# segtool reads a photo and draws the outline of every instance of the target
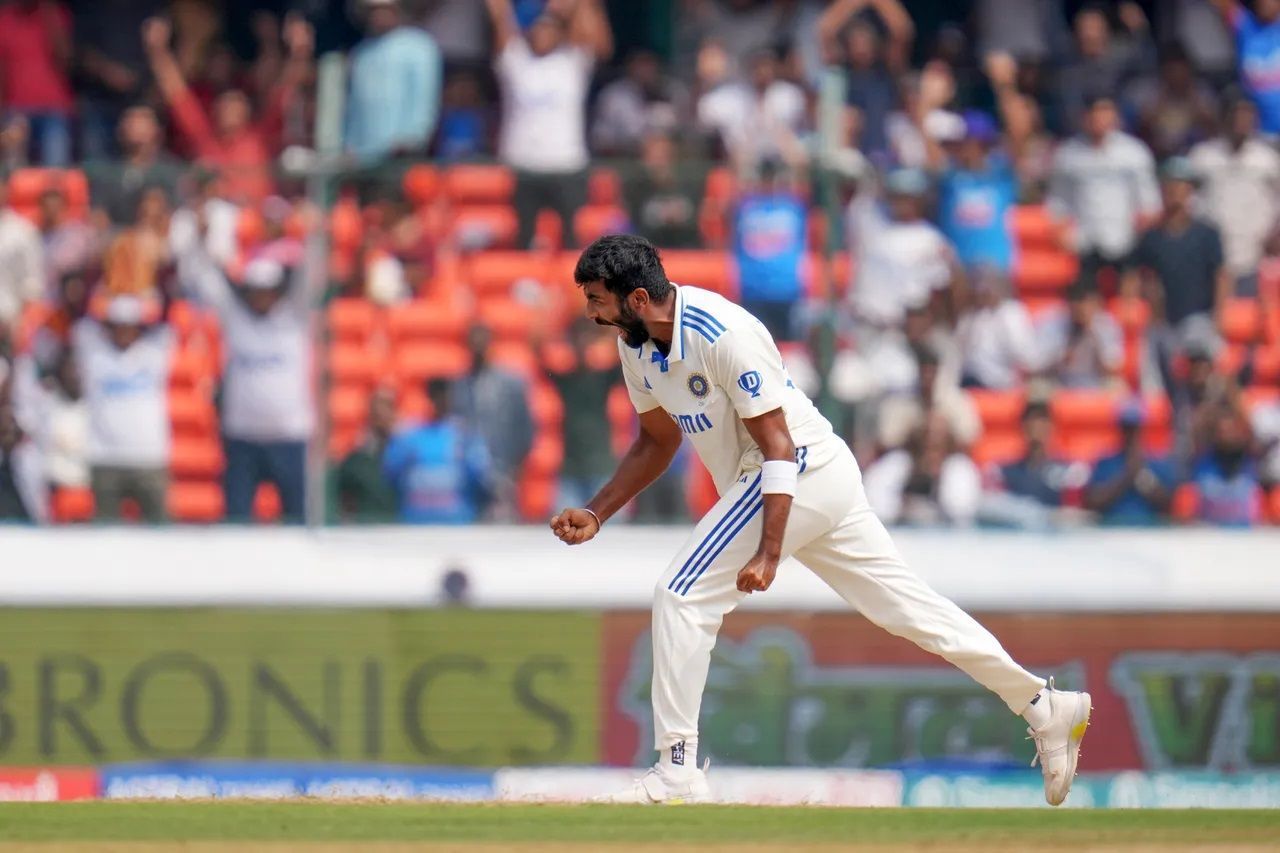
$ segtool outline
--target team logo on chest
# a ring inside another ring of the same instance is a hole
[[[711,386],[707,377],[703,373],[694,372],[688,377],[687,386],[690,393],[696,398],[700,399],[704,398],[709,394]]]

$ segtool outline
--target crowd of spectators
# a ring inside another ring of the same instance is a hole
[[[818,394],[863,464],[870,501],[890,523],[1047,525],[1192,520],[1243,526],[1280,513],[1280,290],[1274,257],[1280,253],[1280,0],[1181,0],[1175,3],[985,0],[948,4],[887,0],[680,0],[641,11],[607,0],[368,0],[294,3],[197,0],[11,0],[0,4],[0,368],[0,519],[83,517],[58,497],[91,491],[97,519],[168,519],[179,468],[216,469],[218,517],[303,519],[310,451],[333,433],[313,367],[326,363],[311,308],[333,298],[373,304],[393,329],[416,309],[450,311],[462,303],[441,290],[469,288],[467,259],[506,247],[547,258],[606,231],[638,232],[665,250],[719,252],[732,259],[732,293],[774,333],[797,383]],[[608,334],[546,307],[553,282],[514,275],[504,306],[523,313],[524,367],[510,359],[510,318],[467,319],[454,366],[428,365],[409,387],[376,381],[357,399],[359,434],[329,446],[328,512],[333,521],[509,522],[529,517],[528,470],[554,456],[558,503],[583,503],[611,471],[622,435],[613,412],[617,374]],[[439,175],[468,162],[501,163],[511,183],[465,211],[440,202]],[[634,510],[641,521],[687,518],[684,456]],[[314,207],[296,167],[337,144],[340,200]],[[318,54],[346,53],[342,120],[324,119]],[[203,467],[189,461],[177,424],[205,420],[218,432],[216,460]],[[1102,400],[1085,437],[1064,431],[1074,401]],[[307,234],[325,228],[335,249],[327,264],[307,264]],[[188,411],[173,388],[195,388],[217,412]],[[555,455],[540,443],[544,421],[558,424]],[[823,111],[834,80],[844,103]],[[193,351],[214,367],[192,376]],[[277,506],[263,511],[263,483]]]

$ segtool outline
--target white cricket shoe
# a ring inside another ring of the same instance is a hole
[[[653,766],[629,788],[622,791],[593,798],[593,803],[665,804],[670,805],[710,802],[710,793],[706,771],[710,763],[708,758],[701,769],[695,768],[680,770],[661,764]]]
[[[1065,802],[1076,773],[1081,743],[1089,723],[1091,709],[1091,696],[1087,692],[1056,691],[1050,678],[1046,698],[1049,704],[1050,721],[1038,729],[1028,728],[1029,738],[1035,742],[1036,754],[1031,763],[1032,768],[1039,762],[1042,771],[1046,800],[1051,805],[1057,806]]]

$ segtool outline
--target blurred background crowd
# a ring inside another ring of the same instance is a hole
[[[1046,527],[1082,524],[1280,524],[1280,1],[822,0],[7,0],[0,7],[0,520],[30,521],[541,522],[555,505],[583,503],[610,473],[635,424],[619,379],[614,334],[585,322],[571,272],[578,248],[602,233],[637,232],[660,246],[672,281],[718,290],[742,302],[774,332],[796,382],[817,398],[859,457],[871,503],[889,523]],[[715,500],[700,464],[684,456],[634,507],[633,521],[684,522]]]

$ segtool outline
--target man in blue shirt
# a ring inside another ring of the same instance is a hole
[[[435,130],[440,110],[442,83],[442,56],[434,40],[424,31],[404,24],[398,0],[364,0],[368,36],[352,50],[345,138],[347,149],[363,162],[374,162],[394,155],[425,152]]]
[[[792,341],[796,339],[793,315],[795,306],[802,294],[801,268],[806,242],[807,207],[801,198],[780,175],[778,163],[766,160],[760,167],[761,175],[760,188],[739,198],[734,220],[734,250],[740,284],[741,305],[762,321],[777,341]]]
[[[1150,525],[1163,522],[1167,517],[1178,478],[1172,463],[1165,459],[1149,457],[1142,448],[1141,428],[1145,416],[1139,405],[1129,405],[1120,412],[1120,423],[1123,439],[1121,451],[1100,460],[1094,468],[1085,493],[1085,507],[1100,514],[1102,523],[1109,525]]]
[[[481,436],[465,434],[459,420],[450,414],[450,383],[444,379],[432,379],[426,385],[432,413],[421,425],[399,432],[391,440],[382,459],[383,474],[398,495],[400,519],[405,522],[427,524],[462,524],[476,522],[489,498],[489,462]]]
[[[993,153],[992,148],[999,138],[998,127],[989,115],[979,111],[971,111],[965,114],[965,134],[956,153],[956,164],[943,173],[940,180],[939,226],[954,246],[959,260],[968,270],[985,265],[1007,274],[1011,272],[1013,263],[1013,241],[1007,216],[1017,200],[1017,180],[1008,162],[1001,156]]]
[[[1280,0],[1253,0],[1252,11],[1237,0],[1213,0],[1235,33],[1240,74],[1246,90],[1257,105],[1262,129],[1267,134],[1280,134]]]

